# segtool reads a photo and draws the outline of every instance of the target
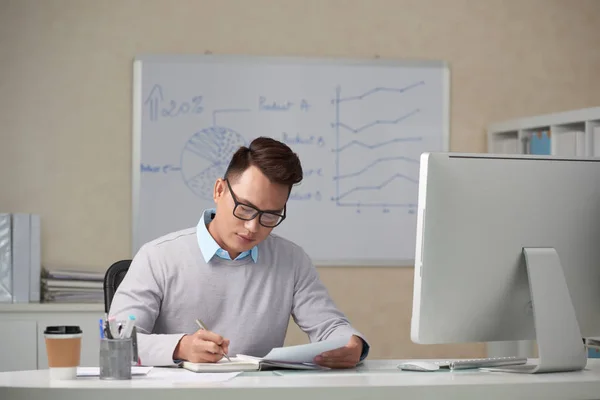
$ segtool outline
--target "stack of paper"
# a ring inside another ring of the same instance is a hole
[[[68,270],[49,270],[44,268],[42,280],[42,293],[44,302],[77,303],[102,303],[104,298],[103,295],[103,285],[104,273],[98,273]]]

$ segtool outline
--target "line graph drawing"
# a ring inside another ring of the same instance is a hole
[[[341,179],[349,178],[358,176],[369,170],[369,169],[378,164],[388,161],[400,160],[405,161],[412,163],[419,164],[419,160],[414,159],[402,156],[398,156],[396,157],[390,157],[380,158],[376,160],[357,172],[347,174],[339,175],[333,178],[338,180]],[[339,199],[343,196],[338,196]]]
[[[356,191],[360,191],[379,190],[383,188],[389,184],[394,180],[402,178],[414,183],[418,183],[418,181],[407,176],[402,174],[398,173],[389,178],[379,185],[371,186],[361,186],[355,187],[343,193],[338,196],[338,200],[340,200],[347,196]]]
[[[360,209],[360,207],[368,207],[383,208],[384,210],[388,208],[407,208],[412,209],[417,207],[417,204],[411,203],[400,204],[396,203],[375,203],[371,202],[367,203],[354,202],[356,203],[348,202],[337,204],[337,206],[342,207],[347,207]]]
[[[393,125],[397,124],[407,118],[412,116],[421,110],[417,109],[396,119],[390,120],[376,120],[358,128],[354,128],[338,121],[336,124],[345,129],[354,133],[360,133],[363,131],[376,125],[389,124]]]
[[[398,96],[403,96],[425,85],[425,81],[419,81],[400,87],[375,87],[360,94],[341,97],[341,86],[335,87],[335,98],[331,101],[335,108],[335,119],[331,126],[335,132],[335,148],[331,149],[335,156],[335,174],[333,178],[335,186],[335,195],[331,199],[338,207],[356,207],[358,213],[363,206],[381,208],[388,213],[390,208],[407,208],[412,211],[416,206],[415,189],[418,182],[418,174],[419,158],[410,152],[410,144],[424,140],[421,136],[402,136],[402,126],[421,113],[422,109],[405,101],[398,103],[409,109],[399,116],[376,118],[368,112],[389,113],[398,106],[394,99]],[[361,111],[366,111],[363,115],[371,115],[373,120],[350,123],[342,120],[352,117],[351,112],[343,114],[341,109],[351,102],[359,107]],[[384,98],[374,95],[380,93],[387,93],[391,95]],[[357,134],[361,134],[361,139],[346,140]],[[377,137],[378,141],[370,140],[371,137]],[[357,167],[357,162],[365,164]]]
[[[353,96],[342,98],[337,98],[335,103],[338,103],[355,100],[361,100],[370,95],[381,92],[388,92],[403,93],[409,90],[425,84],[424,80],[414,83],[405,87],[400,88],[378,87],[372,89],[362,94],[357,96]]]
[[[356,140],[353,140],[345,145],[337,149],[331,150],[334,152],[339,152],[343,151],[348,148],[352,147],[354,145],[370,149],[373,149],[395,143],[404,142],[422,141],[422,137],[414,137],[410,138],[398,138],[383,142],[372,145],[367,144]]]

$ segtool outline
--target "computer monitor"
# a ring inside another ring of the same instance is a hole
[[[420,160],[413,304],[411,327],[412,342],[423,344],[537,340],[539,358],[537,364],[531,360],[524,366],[503,367],[495,370],[531,373],[582,370],[588,361],[583,338],[600,335],[600,159],[574,159],[545,156],[442,153],[423,153]]]

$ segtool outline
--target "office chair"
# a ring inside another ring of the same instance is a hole
[[[115,293],[118,287],[124,278],[131,264],[132,260],[121,260],[114,263],[110,266],[106,272],[104,279],[103,287],[104,295],[104,302],[105,312],[108,313]]]

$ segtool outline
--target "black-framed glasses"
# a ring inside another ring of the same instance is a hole
[[[286,207],[284,204],[283,214],[281,214],[269,211],[262,211],[253,206],[239,202],[231,187],[229,180],[225,179],[229,190],[232,196],[234,202],[233,215],[242,220],[249,221],[259,216],[259,224],[268,228],[273,228],[280,224],[286,217]]]

